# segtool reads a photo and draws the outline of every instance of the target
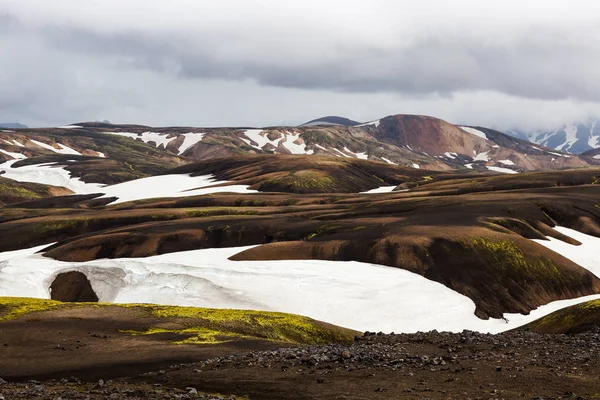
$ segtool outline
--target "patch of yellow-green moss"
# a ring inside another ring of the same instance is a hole
[[[309,318],[297,315],[274,312],[225,309],[214,309],[187,307],[153,306],[148,309],[153,316],[163,318],[176,318],[197,319],[201,322],[198,327],[229,334],[235,334],[283,342],[311,344],[323,344],[335,342],[352,342],[356,332],[315,321]]]
[[[592,300],[562,309],[547,315],[524,326],[522,329],[528,329],[548,333],[567,333],[582,327],[590,327],[596,325],[600,325],[600,300]]]
[[[29,313],[54,310],[66,304],[58,301],[40,299],[12,297],[0,297],[0,321],[5,321],[17,318]]]
[[[472,239],[470,245],[477,254],[484,259],[486,267],[501,272],[514,280],[525,279],[529,281],[546,282],[551,285],[560,283],[569,285],[577,283],[577,276],[562,271],[556,266],[552,260],[546,257],[533,255],[526,256],[514,241],[510,240],[490,240],[482,237],[480,238]]]
[[[144,335],[148,335],[163,334],[167,333],[187,336],[185,339],[174,341],[173,344],[206,344],[210,345],[227,343],[239,338],[248,337],[246,336],[234,333],[226,333],[219,331],[199,327],[195,327],[182,329],[170,329],[153,327],[141,331],[133,330],[121,330],[120,333],[127,333],[135,336]]]
[[[11,297],[0,297],[0,321],[5,321],[21,317],[27,314],[75,307],[94,309],[112,306],[139,310],[142,314],[140,318],[148,317],[161,319],[177,325],[175,328],[150,327],[141,331],[122,331],[136,335],[145,335],[161,333],[173,333],[190,336],[174,343],[183,344],[217,344],[241,338],[245,338],[302,344],[351,343],[358,332],[313,320],[307,317],[291,314],[262,311],[200,308],[192,307],[165,306],[145,304],[78,303],[65,303],[51,300]]]

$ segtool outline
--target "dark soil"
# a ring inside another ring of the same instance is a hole
[[[110,363],[103,369],[63,372],[64,381],[30,382],[26,391],[23,384],[12,383],[0,386],[0,393],[9,398],[28,398],[55,399],[58,392],[76,389],[79,393],[67,398],[108,398],[109,392],[126,397],[127,390],[142,390],[132,393],[139,398],[188,398],[189,388],[208,393],[224,393],[256,399],[533,399],[600,399],[600,334],[594,330],[578,335],[554,335],[520,331],[494,335],[480,334],[468,331],[456,334],[436,332],[394,335],[367,334],[357,338],[352,345],[290,347],[263,351],[233,350],[228,355],[216,357],[194,352],[192,365],[175,361],[171,366],[146,365],[148,371],[141,374],[138,367],[110,369]],[[26,377],[15,374],[8,381],[35,379],[35,374]],[[107,380],[108,375],[115,380],[104,387],[96,382],[100,379]],[[39,356],[38,362],[47,364],[50,360]],[[216,347],[213,352],[224,354],[224,349]],[[94,384],[78,383],[79,377]],[[25,391],[24,397],[9,397]],[[171,387],[180,388],[179,392],[166,390]],[[87,350],[78,352],[85,359]],[[29,351],[36,351],[35,341]],[[61,373],[55,373],[54,377],[60,379]],[[3,366],[9,360],[2,358]],[[195,346],[183,346],[191,350]],[[114,379],[118,376],[130,378]]]

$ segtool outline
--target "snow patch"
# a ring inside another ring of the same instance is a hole
[[[488,156],[489,151],[488,151],[486,152],[485,152],[477,154],[476,155],[473,159],[473,161],[482,161],[487,162],[490,160]]]
[[[572,245],[561,240],[550,237],[546,240],[532,239],[534,241],[572,261],[588,270],[598,277],[600,277],[600,259],[598,256],[598,250],[600,247],[600,238],[582,233],[578,231],[564,227],[557,226],[552,229],[558,232],[579,241],[582,245]]]
[[[106,158],[105,154],[102,152],[97,151],[98,157],[102,158]]]
[[[384,157],[381,157],[382,160],[389,164],[397,165],[399,164],[395,163],[388,159]]]
[[[355,153],[350,150],[346,147],[343,148],[344,152],[349,153],[353,155],[357,158],[362,159],[368,159],[368,155],[367,152]]]
[[[18,160],[25,159],[28,158],[24,155],[20,153],[16,153],[7,151],[2,149],[0,149],[0,152],[12,157],[13,159]]]
[[[491,166],[487,166],[487,169],[493,171],[503,173],[512,174],[516,174],[519,172],[506,168]]]
[[[70,129],[83,128],[82,126],[74,125],[67,125],[63,126],[58,126],[55,128],[66,129]]]
[[[377,128],[379,126],[380,122],[380,120],[376,120],[374,121],[373,121],[357,125],[354,127],[361,127],[371,125],[375,126]]]
[[[466,132],[471,134],[482,138],[486,140],[488,140],[488,139],[484,132],[481,131],[474,128],[462,126],[460,128]]]
[[[286,132],[286,136],[279,142],[293,154],[312,154],[315,152],[312,150],[306,151],[306,145],[303,140],[300,136],[300,133],[295,134],[295,135],[289,132]],[[294,142],[301,142],[298,144]]]
[[[382,193],[388,193],[393,191],[397,186],[383,186],[378,188],[363,192],[359,192],[362,194]]]
[[[413,162],[412,167],[416,169],[420,169],[420,168],[419,164],[414,163]]]
[[[165,149],[169,143],[177,138],[177,136],[167,137],[170,134],[166,133],[154,132],[149,131],[141,133],[119,132],[102,132],[106,134],[121,136],[132,138],[133,140],[140,139],[145,143],[154,142],[157,148],[162,144]]]
[[[193,177],[186,174],[172,174],[168,175],[162,175],[143,178],[103,187],[100,191],[105,194],[101,198],[117,197],[119,199],[109,204],[117,204],[123,202],[154,198],[171,197],[180,197],[200,195],[223,192],[246,193],[255,193],[259,191],[248,189],[248,185],[232,185],[217,187],[212,186],[231,183],[227,181],[216,181],[213,175],[195,176]]]
[[[180,146],[178,150],[178,155],[182,154],[187,150],[201,141],[206,134],[204,133],[197,133],[189,132],[191,133],[186,133],[181,135],[184,136],[184,140],[182,144]]]
[[[445,152],[444,155],[448,158],[455,159],[457,157],[457,153],[451,152]]]
[[[473,167],[471,163],[467,163],[469,164],[465,164],[465,167],[469,169],[473,169]]]
[[[545,152],[549,154],[561,157],[570,158],[570,155],[567,155],[554,152],[545,150],[535,146],[530,146],[533,148],[540,151]]]
[[[69,172],[64,167],[55,165],[55,163],[38,165],[28,165],[15,168],[11,166],[18,160],[12,160],[0,164],[0,171],[4,170],[6,172],[1,176],[21,182],[28,182],[45,184],[49,185],[66,187],[77,194],[82,194],[101,193],[104,185],[95,183],[86,183],[77,178],[72,178]]]
[[[56,143],[60,148],[61,149],[57,149],[52,146],[42,142],[40,142],[34,139],[29,139],[30,141],[38,146],[52,151],[56,153],[63,154],[78,155],[82,155],[79,152],[60,143]]]
[[[499,160],[499,164],[500,163],[507,165],[513,166],[516,164],[512,161],[507,159],[503,160]]]

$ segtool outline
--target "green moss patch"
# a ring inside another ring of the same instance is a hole
[[[138,304],[82,303],[66,303],[50,300],[10,297],[0,297],[0,322],[16,319],[31,313],[44,312],[77,307],[89,309],[90,313],[99,308],[113,307],[128,308],[140,311],[140,321],[147,321],[150,326],[139,330],[124,329],[119,332],[135,335],[175,334],[183,337],[173,342],[177,344],[219,344],[241,339],[265,340],[288,343],[309,344],[351,343],[358,332],[297,315],[284,313],[246,310],[216,309]],[[164,327],[166,321],[170,326]]]

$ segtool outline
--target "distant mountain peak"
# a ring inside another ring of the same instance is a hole
[[[518,137],[543,146],[557,150],[574,154],[578,154],[586,152],[596,148],[600,148],[600,119],[595,118],[591,118],[584,122],[575,122],[562,125],[559,129],[553,130],[539,130],[533,131],[511,130],[506,132],[507,134]]]
[[[27,129],[28,127],[28,126],[18,123],[0,123],[0,128],[11,129]]]
[[[361,123],[344,117],[336,116],[326,116],[312,120],[298,126],[324,125],[332,125],[349,126],[353,126],[358,125]]]

